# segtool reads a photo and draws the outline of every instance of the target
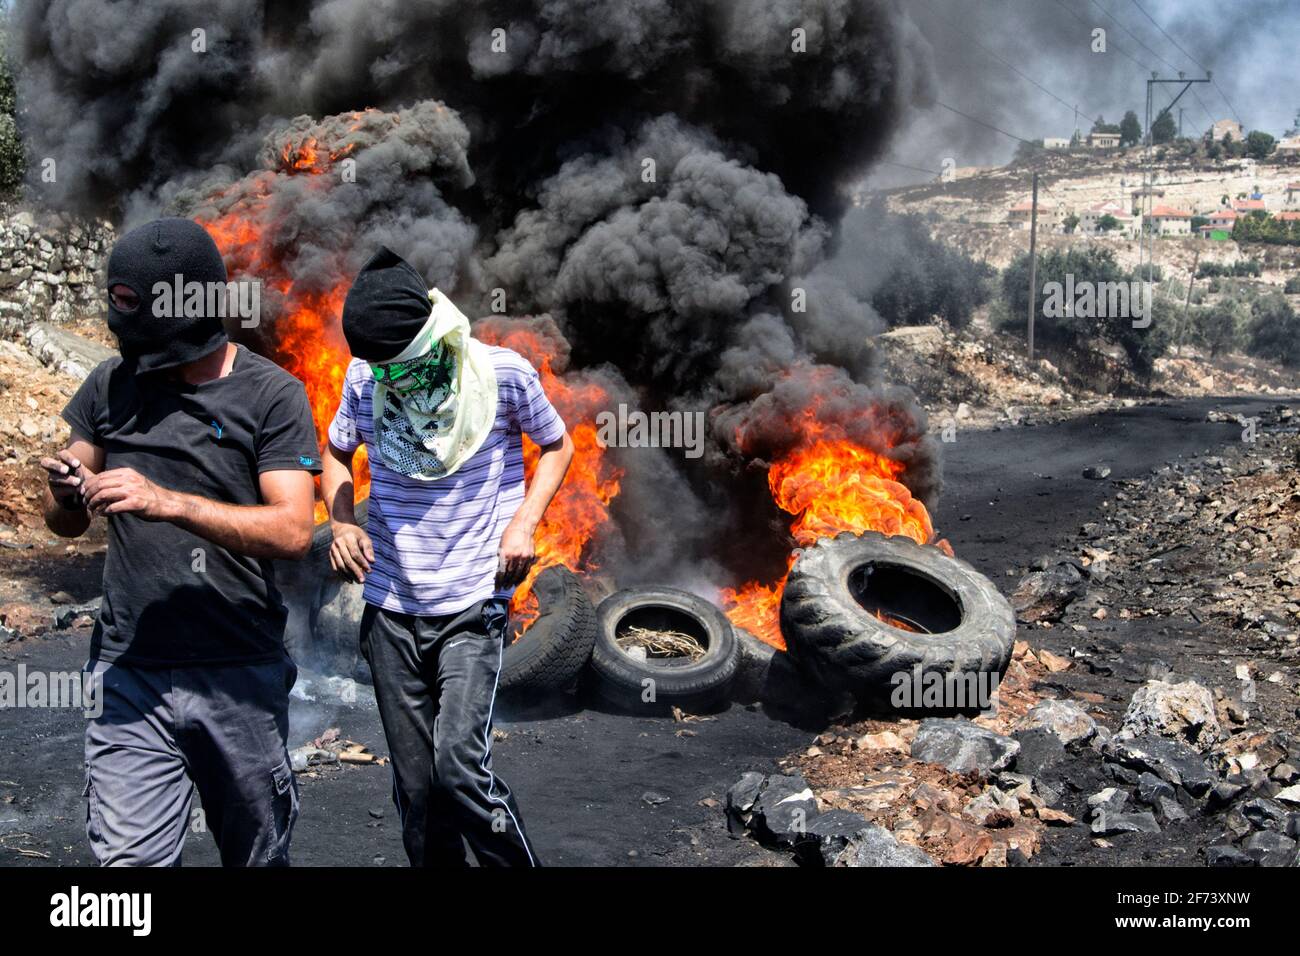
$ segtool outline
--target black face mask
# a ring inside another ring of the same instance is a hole
[[[205,290],[228,282],[223,260],[211,236],[194,221],[180,218],[163,218],[143,225],[123,235],[114,246],[106,266],[109,294],[108,327],[117,336],[122,357],[136,364],[136,372],[149,372],[185,364],[208,355],[228,341],[221,316],[202,310],[200,315],[186,314],[184,289],[199,282]],[[215,301],[217,297],[205,294],[204,301]],[[182,293],[175,292],[179,282]]]

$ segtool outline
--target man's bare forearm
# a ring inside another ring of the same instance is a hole
[[[84,507],[68,508],[61,505],[47,489],[44,493],[43,510],[45,523],[49,530],[62,537],[73,538],[81,536],[89,527],[91,520],[90,515]]]
[[[537,529],[552,499],[562,484],[574,454],[574,446],[567,432],[562,439],[543,448],[524,499],[513,519],[527,529]]]
[[[166,495],[161,518],[213,543],[234,552],[252,557],[295,559],[305,556],[311,545],[310,523],[304,527],[294,507],[287,504],[263,505],[234,505],[180,492],[170,492]]]
[[[352,463],[354,452],[345,452],[329,445],[322,459],[321,492],[331,522],[346,524],[356,524],[355,509],[355,493],[352,472]]]

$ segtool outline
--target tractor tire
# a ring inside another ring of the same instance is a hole
[[[886,702],[899,674],[938,672],[948,674],[1004,674],[1010,660],[1017,625],[1010,605],[991,582],[965,562],[949,556],[936,547],[920,545],[908,538],[870,532],[862,534],[845,533],[821,540],[802,551],[792,567],[781,601],[780,624],[792,660],[824,690],[850,692],[861,704]],[[887,623],[877,612],[899,624]]]
[[[596,638],[596,615],[592,604],[575,574],[566,567],[557,565],[543,569],[534,580],[533,589],[538,598],[540,614],[530,627],[505,647],[499,685],[502,692],[559,692],[573,685],[590,658]]]

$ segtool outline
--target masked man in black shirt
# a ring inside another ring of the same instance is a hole
[[[120,355],[94,369],[62,413],[72,430],[68,448],[41,462],[49,476],[44,519],[54,533],[73,538],[85,532],[95,515],[108,518],[108,541],[101,608],[92,639],[87,678],[98,686],[103,712],[89,722],[86,737],[87,832],[95,857],[104,865],[178,865],[197,790],[224,865],[285,865],[299,801],[287,754],[288,694],[296,675],[281,642],[287,613],[275,584],[271,559],[303,557],[310,545],[313,520],[313,478],[321,465],[310,409],[302,384],[273,363],[228,340],[221,318],[236,292],[213,240],[196,222],[172,218],[151,222],[121,236],[108,261],[109,326],[118,338]]]

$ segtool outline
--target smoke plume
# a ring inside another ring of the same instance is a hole
[[[397,250],[471,314],[509,313],[533,318],[480,322],[483,334],[507,338],[518,320],[550,341],[552,367],[570,383],[599,382],[611,402],[708,414],[708,452],[694,463],[663,449],[622,449],[616,458],[626,474],[608,537],[619,544],[626,577],[715,577],[728,548],[711,527],[752,523],[746,493],[724,489],[730,479],[761,488],[761,466],[797,439],[799,418],[813,408],[824,426],[906,464],[903,482],[931,503],[939,488],[937,452],[915,403],[879,382],[869,338],[883,327],[864,293],[827,266],[851,185],[889,145],[907,112],[932,98],[929,49],[896,0],[502,0],[481,4],[345,0],[267,4],[222,0],[199,7],[181,0],[46,0],[17,8],[20,107],[31,152],[57,161],[58,178],[31,186],[51,206],[114,217],[125,226],[164,212],[192,215],[217,234],[232,273],[265,279],[264,318],[252,341],[270,354],[308,349],[301,315],[318,316],[314,335],[330,340],[346,282],[380,242]]]

